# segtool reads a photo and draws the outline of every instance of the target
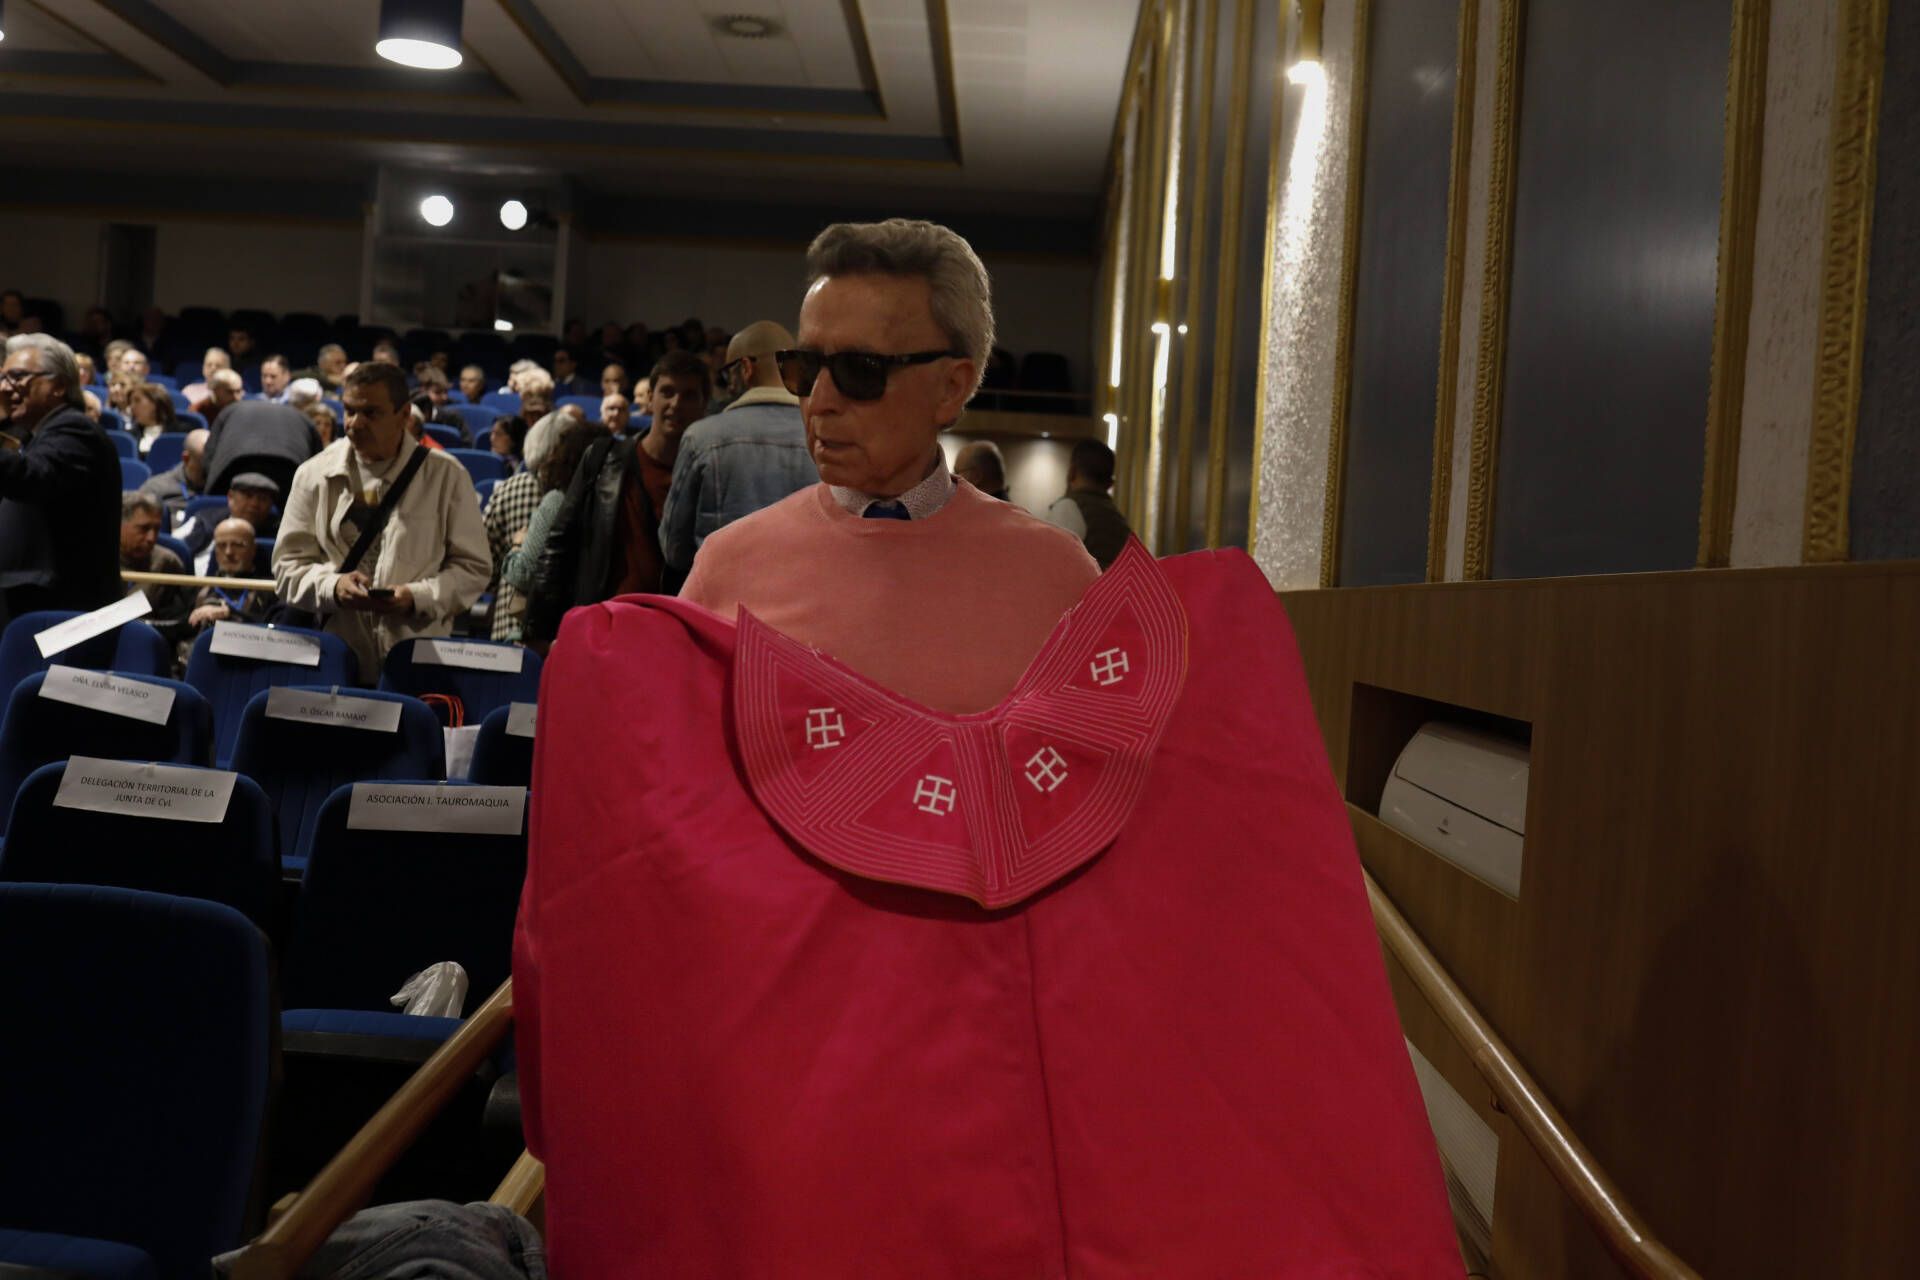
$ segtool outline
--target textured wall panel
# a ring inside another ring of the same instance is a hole
[[[1531,0],[1524,22],[1508,338],[1492,536],[1492,575],[1514,577],[1653,570],[1691,566],[1697,550],[1715,294],[1730,4],[1626,0],[1603,6],[1584,0]]]

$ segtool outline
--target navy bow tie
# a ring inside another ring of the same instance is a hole
[[[864,519],[890,519],[906,521],[912,519],[904,504],[897,502],[878,502],[870,505],[862,512]]]

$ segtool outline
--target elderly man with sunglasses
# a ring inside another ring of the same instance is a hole
[[[895,691],[940,711],[966,713],[991,707],[1009,692],[1061,616],[1097,577],[1098,568],[1077,541],[1014,506],[993,501],[950,474],[938,441],[977,389],[994,337],[987,271],[964,239],[942,226],[896,219],[877,224],[839,224],[824,230],[809,249],[797,347],[777,353],[785,385],[800,401],[808,448],[823,481],[708,536],[680,595],[731,619],[740,609]]]
[[[119,459],[103,431],[86,414],[77,361],[67,345],[45,334],[20,334],[6,342],[4,371],[0,373],[0,625],[25,613],[50,609],[90,610],[120,598],[118,508],[121,480]]]

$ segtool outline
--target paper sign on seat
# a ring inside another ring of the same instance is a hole
[[[58,807],[180,821],[215,823],[224,821],[237,775],[233,772],[190,768],[174,765],[121,761],[75,756],[69,759],[53,803]]]
[[[211,653],[260,661],[317,667],[321,663],[322,651],[318,638],[260,625],[223,621],[214,623],[214,636],[210,648]]]
[[[143,591],[136,591],[110,604],[67,620],[36,633],[35,642],[42,658],[49,658],[84,641],[107,632],[150,613],[152,607]]]
[[[523,668],[525,651],[518,646],[473,642],[442,638],[418,639],[413,650],[413,661],[420,665],[435,665],[518,674]]]
[[[354,784],[347,826],[351,829],[448,832],[470,834],[518,834],[522,829],[527,792],[525,787],[363,782]]]
[[[39,697],[155,724],[167,723],[175,698],[175,690],[159,683],[118,675],[54,664],[45,673],[39,692]]]
[[[509,735],[530,738],[535,736],[537,708],[535,703],[512,702],[504,731]]]
[[[329,725],[390,733],[398,731],[403,704],[397,701],[368,698],[346,693],[309,690],[275,686],[269,690],[265,713],[268,718]]]

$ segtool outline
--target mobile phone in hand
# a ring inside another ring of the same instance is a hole
[[[369,587],[367,591],[369,598],[376,600],[385,600],[393,598],[394,590],[390,588]]]

